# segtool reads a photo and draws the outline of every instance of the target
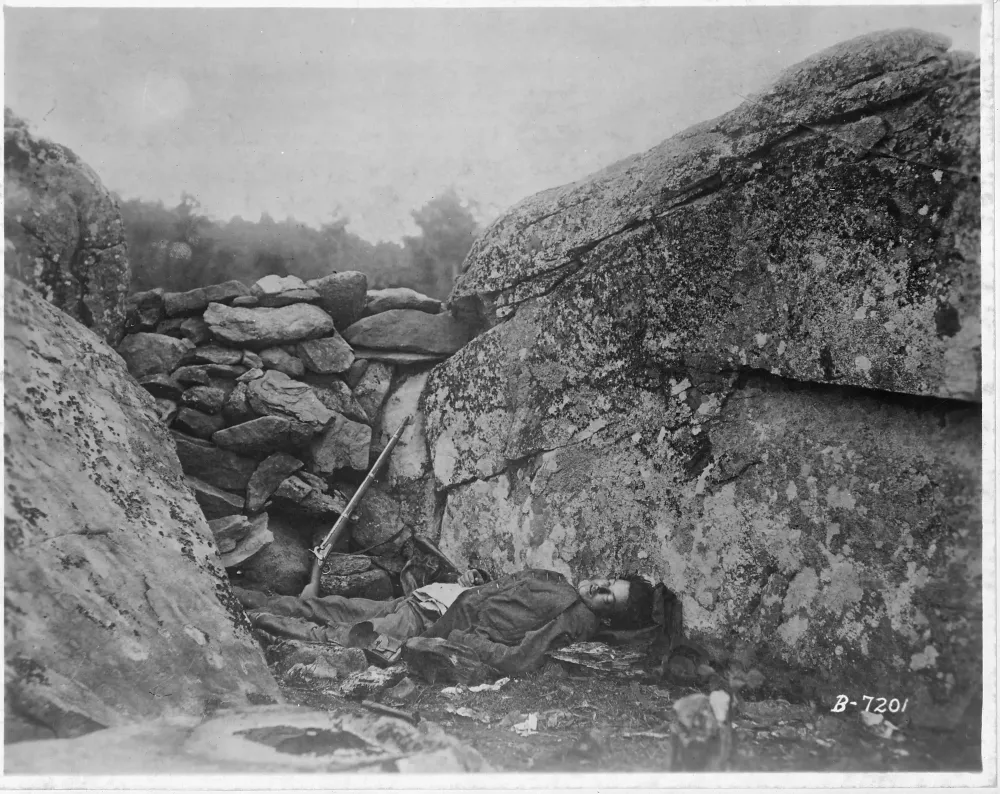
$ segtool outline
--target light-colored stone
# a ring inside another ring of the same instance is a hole
[[[249,697],[280,697],[222,569],[207,524],[185,481],[168,432],[155,418],[153,398],[129,377],[121,358],[90,331],[16,281],[8,278],[5,284],[5,395],[8,407],[5,420],[5,740],[5,771],[10,772],[10,743],[32,735],[68,736],[165,714],[202,714],[209,701],[244,705]]]
[[[417,310],[437,315],[441,308],[441,301],[430,297],[409,288],[399,287],[376,290],[369,290],[367,294],[366,313],[371,315],[394,309],[408,309]]]
[[[250,308],[230,307],[213,302],[205,311],[204,318],[216,338],[228,344],[255,349],[261,349],[283,344],[321,337],[330,333],[334,328],[333,319],[318,306],[300,303],[278,308]]]
[[[285,276],[269,275],[260,279],[251,286],[250,293],[258,298],[263,295],[278,294],[290,290],[306,289],[306,284],[298,277],[293,275]]]

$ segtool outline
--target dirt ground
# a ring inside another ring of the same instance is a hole
[[[545,671],[506,683],[499,691],[441,693],[446,684],[429,685],[413,677],[417,689],[404,703],[384,694],[372,699],[420,715],[421,719],[436,722],[448,732],[476,749],[497,772],[663,772],[672,770],[670,728],[674,701],[699,690],[645,679],[631,680],[584,668],[570,669],[552,663]],[[734,748],[729,772],[856,772],[981,771],[979,727],[974,718],[956,732],[919,730],[908,726],[883,739],[862,723],[857,712],[837,714],[778,699],[751,701],[734,718]],[[364,710],[358,702],[343,699],[334,688],[284,688],[288,702],[323,709]],[[513,729],[533,713],[537,715],[537,731],[523,736]],[[467,717],[453,713],[464,707]]]

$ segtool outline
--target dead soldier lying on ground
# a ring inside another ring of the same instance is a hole
[[[437,583],[418,588],[406,596],[388,601],[330,596],[320,598],[287,596],[271,597],[234,587],[253,625],[269,634],[312,642],[330,642],[347,647],[371,648],[381,634],[406,643],[406,647],[418,652],[432,651],[435,643],[446,643],[471,651],[479,661],[506,674],[521,674],[541,667],[547,651],[593,638],[604,620],[618,630],[642,628],[652,623],[653,587],[641,577],[582,580],[575,588],[562,574],[549,570],[530,569],[486,582],[481,570],[466,571],[456,584]]]

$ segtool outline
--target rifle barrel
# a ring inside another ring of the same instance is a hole
[[[357,490],[348,502],[344,510],[322,542],[313,552],[319,561],[323,561],[328,554],[332,539],[349,519],[351,515],[393,449],[401,437],[410,420],[408,415],[393,435]]]

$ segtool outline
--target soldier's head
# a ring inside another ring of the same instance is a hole
[[[599,617],[607,620],[613,629],[635,629],[652,624],[653,586],[640,576],[631,575],[623,578],[599,578],[583,580],[578,585],[578,592],[584,604]]]

